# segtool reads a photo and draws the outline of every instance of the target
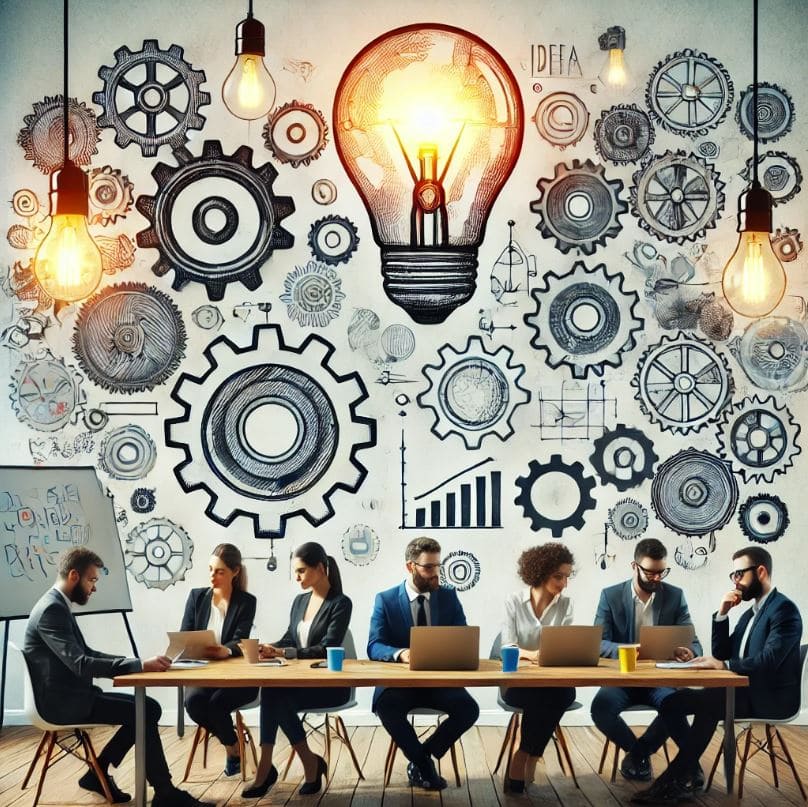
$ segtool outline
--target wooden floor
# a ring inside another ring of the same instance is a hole
[[[303,773],[296,760],[285,782],[279,782],[261,801],[240,799],[242,784],[238,777],[229,779],[222,776],[223,750],[212,743],[206,770],[198,753],[186,787],[197,797],[222,805],[276,805],[290,803],[331,807],[400,807],[413,805],[494,807],[498,805],[568,805],[572,807],[616,807],[627,804],[638,787],[618,777],[614,784],[596,773],[602,748],[602,737],[596,730],[584,727],[565,728],[580,789],[562,772],[552,747],[548,747],[547,759],[536,764],[535,779],[524,796],[503,794],[501,773],[492,775],[504,733],[502,728],[477,726],[464,735],[457,753],[462,786],[454,786],[448,754],[442,763],[442,774],[451,781],[449,788],[438,794],[412,790],[407,783],[404,757],[399,753],[389,787],[382,788],[382,774],[389,738],[381,727],[348,728],[366,779],[358,780],[347,752],[335,743],[328,789],[317,796],[295,797]],[[29,807],[33,801],[35,782],[22,792],[21,783],[41,735],[28,727],[5,727],[0,734],[0,806]],[[751,761],[745,779],[743,807],[771,807],[775,805],[805,805],[791,776],[781,765],[780,790],[773,788],[770,764],[760,756]],[[71,758],[59,762],[48,772],[40,804],[64,807],[104,804],[101,798],[78,788],[76,781],[83,771],[81,763]],[[163,744],[177,784],[182,775],[192,741],[193,729],[180,740],[173,729],[163,728]],[[808,727],[796,727],[783,732],[801,775],[808,781]],[[722,794],[723,776],[717,775],[715,788],[699,797],[697,804],[709,807],[740,803]],[[134,791],[132,754],[114,775],[123,790]],[[92,736],[99,751],[110,731],[97,729]],[[718,745],[716,737],[704,759],[711,763]],[[664,769],[664,757],[654,758],[655,772]],[[286,761],[284,746],[279,746],[275,762]]]

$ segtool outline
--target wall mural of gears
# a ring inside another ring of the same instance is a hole
[[[211,140],[204,143],[201,156],[195,157],[185,148],[175,150],[176,168],[160,162],[151,173],[159,187],[156,196],[138,196],[136,207],[150,222],[152,226],[136,234],[139,247],[158,249],[160,256],[151,269],[158,277],[174,270],[173,288],[178,291],[191,281],[204,284],[210,301],[222,300],[227,283],[238,281],[252,292],[262,284],[260,270],[276,249],[289,249],[295,244],[293,235],[281,227],[281,222],[295,210],[292,197],[274,195],[272,187],[278,172],[269,162],[258,168],[252,168],[252,148],[241,146],[230,156],[224,154],[220,141]]]
[[[156,446],[146,431],[139,425],[130,424],[111,430],[101,444],[98,462],[98,466],[112,478],[120,480],[137,480],[146,476],[153,468],[156,462],[157,453]]]
[[[479,582],[481,569],[480,563],[476,556],[470,552],[462,550],[456,550],[446,554],[443,558],[439,576],[441,585],[453,588],[459,592],[467,591],[475,586]]]
[[[536,227],[544,238],[555,238],[555,247],[565,254],[574,249],[586,255],[592,255],[597,247],[605,244],[607,238],[614,238],[622,228],[617,218],[628,210],[628,205],[619,197],[624,185],[620,179],[607,180],[604,174],[604,167],[589,160],[582,162],[575,159],[570,167],[563,163],[556,164],[553,178],[542,178],[538,180],[539,198],[530,203],[530,210],[540,216]]]
[[[607,431],[593,442],[594,451],[589,458],[603,485],[612,484],[620,491],[640,486],[644,480],[654,478],[654,465],[659,459],[653,449],[653,442],[638,429],[619,423],[613,431]]]
[[[106,165],[102,167],[93,168],[89,176],[89,196],[90,216],[89,223],[105,226],[116,222],[118,218],[123,218],[132,208],[134,184],[119,170]]]
[[[794,104],[789,94],[778,86],[767,82],[758,82],[757,111],[758,124],[757,135],[760,143],[775,142],[792,130],[794,116]],[[736,112],[736,120],[742,133],[750,140],[754,140],[754,86],[750,85],[741,94]]]
[[[347,561],[356,566],[366,566],[372,563],[378,555],[380,547],[380,539],[374,530],[366,524],[356,524],[349,528],[343,535],[341,545],[343,556]]]
[[[279,162],[288,164],[293,168],[308,165],[320,156],[328,141],[328,128],[323,114],[310,104],[294,100],[274,109],[269,115],[268,120],[263,129],[265,146]]]
[[[675,563],[685,570],[692,571],[703,567],[708,563],[710,552],[715,550],[701,540],[686,535],[679,544],[675,547],[674,554]]]
[[[726,359],[707,341],[681,331],[674,335],[663,335],[660,342],[649,347],[639,360],[631,385],[636,388],[635,399],[639,401],[643,413],[663,430],[684,434],[698,431],[717,419],[721,412],[729,403],[734,390],[734,381]]]
[[[744,534],[750,540],[760,543],[769,543],[777,540],[783,535],[790,523],[787,506],[778,496],[764,493],[750,496],[739,508],[738,521]]]
[[[167,380],[178,367],[185,354],[186,332],[180,312],[168,295],[153,287],[138,283],[123,283],[107,287],[86,301],[81,307],[73,337],[73,349],[80,366],[93,382],[107,390],[130,394],[152,389]]]
[[[572,93],[557,92],[549,95],[541,100],[533,117],[534,122],[540,136],[545,140],[555,146],[562,149],[577,143],[582,139],[587,129],[589,118],[589,113],[583,101]]]
[[[772,248],[778,258],[781,262],[790,262],[795,260],[802,251],[803,247],[803,243],[798,230],[794,228],[777,228],[771,238]]]
[[[622,273],[608,274],[604,263],[588,269],[582,261],[576,261],[568,273],[559,276],[552,272],[545,273],[543,286],[535,287],[531,293],[537,307],[534,313],[524,315],[524,322],[536,331],[530,342],[535,349],[546,351],[546,364],[554,369],[563,364],[569,367],[574,378],[583,379],[591,373],[603,376],[605,366],[618,367],[622,362],[622,354],[633,349],[636,345],[634,333],[643,327],[645,321],[634,314],[639,298],[637,292],[623,290],[624,277]]]
[[[443,441],[450,433],[461,437],[467,449],[477,449],[486,437],[494,434],[504,441],[514,433],[511,421],[516,408],[530,401],[531,393],[519,383],[525,372],[525,366],[513,362],[513,350],[503,345],[495,351],[488,351],[479,336],[470,336],[465,345],[459,349],[447,344],[439,349],[440,362],[434,365],[428,364],[421,371],[429,383],[427,388],[416,397],[420,407],[431,410],[435,418],[430,431]]]
[[[644,534],[648,527],[648,510],[639,502],[630,498],[626,498],[617,501],[613,507],[608,510],[608,525],[622,540],[633,540]]]
[[[725,184],[716,170],[701,157],[678,150],[656,156],[634,173],[631,190],[632,214],[638,218],[639,225],[656,238],[679,244],[705,237],[707,229],[714,229],[724,207],[725,197],[723,191]]]
[[[79,412],[84,408],[86,400],[83,388],[83,378],[73,365],[66,365],[63,359],[48,354],[39,359],[24,359],[17,367],[10,385],[10,398],[12,410],[20,421],[39,431],[53,432],[77,421]]]
[[[348,219],[338,215],[329,215],[315,221],[311,226],[308,237],[308,243],[314,257],[321,262],[334,266],[348,262],[357,248],[359,241],[357,227]]]
[[[603,111],[600,117],[595,123],[593,137],[596,151],[602,159],[607,160],[616,165],[622,165],[638,161],[645,156],[655,139],[655,132],[648,115],[634,104],[628,105],[617,105]]]
[[[652,482],[651,491],[651,504],[659,520],[669,528],[683,535],[704,535],[717,531],[726,525],[736,510],[738,499],[738,485],[729,463],[705,451],[689,448],[680,451],[661,464]]]
[[[596,501],[591,494],[596,485],[596,480],[584,474],[584,466],[579,462],[565,463],[560,454],[553,454],[546,464],[534,459],[530,461],[528,474],[516,478],[516,485],[520,492],[513,502],[522,508],[525,518],[530,520],[532,530],[549,529],[554,537],[561,537],[565,529],[572,528],[580,531],[584,525],[584,512],[596,508]]]
[[[801,448],[797,440],[801,428],[785,404],[779,406],[773,396],[763,399],[756,395],[744,399],[725,412],[717,430],[720,455],[730,462],[733,471],[741,475],[745,482],[773,481],[775,475],[783,474],[793,465],[794,457],[801,453]]]
[[[800,166],[796,159],[781,151],[768,151],[758,157],[758,174],[762,185],[772,196],[772,203],[776,206],[790,201],[801,190],[802,174]],[[745,168],[741,174],[745,181],[750,182],[753,174],[753,167],[754,157],[747,159]]]
[[[184,492],[203,490],[211,498],[205,514],[220,525],[230,525],[239,515],[251,519],[256,538],[283,538],[288,520],[301,515],[313,526],[319,526],[335,514],[331,499],[337,490],[356,493],[368,473],[357,454],[376,445],[376,421],[361,414],[363,404],[368,398],[367,388],[357,372],[340,375],[330,366],[335,347],[320,336],[310,335],[299,348],[287,345],[279,325],[255,325],[249,345],[239,346],[221,335],[203,351],[210,367],[199,377],[183,372],[170,397],[183,408],[183,415],[165,421],[166,445],[182,451],[185,457],[173,470]]]
[[[185,579],[185,573],[191,568],[194,545],[192,540],[184,529],[167,518],[153,518],[137,526],[129,532],[125,545],[125,561],[127,569],[137,582],[142,583],[147,587],[163,590],[176,583]]]
[[[725,117],[733,102],[734,87],[728,72],[719,62],[703,52],[686,49],[669,55],[657,64],[651,73],[646,90],[646,103],[655,121],[668,131],[693,138],[707,134],[709,129],[717,127]]]
[[[167,145],[172,149],[182,148],[188,140],[188,130],[202,130],[206,118],[198,113],[202,106],[210,104],[210,94],[200,89],[206,78],[204,71],[192,69],[191,65],[183,59],[183,48],[173,43],[168,50],[160,50],[157,40],[144,40],[142,50],[133,52],[125,45],[115,51],[116,65],[99,67],[98,74],[104,83],[103,90],[93,93],[93,101],[105,110],[98,120],[98,125],[115,129],[115,143],[122,149],[136,142],[145,158],[155,156],[161,146]]]
[[[130,506],[134,512],[141,514],[152,512],[156,506],[156,490],[152,488],[139,487],[134,490],[130,498]]]
[[[808,384],[808,331],[801,322],[787,317],[765,317],[751,322],[741,336],[737,336],[728,343],[728,347],[751,382],[758,387],[768,390],[785,391],[797,391],[805,389]]]
[[[314,261],[309,261],[306,266],[298,266],[285,277],[284,290],[279,299],[286,305],[289,318],[304,327],[325,327],[334,319],[339,316],[345,295],[341,290],[341,279],[334,269]]]

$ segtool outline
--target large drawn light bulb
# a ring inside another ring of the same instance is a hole
[[[369,212],[374,240],[380,246],[384,289],[391,300],[405,309],[417,323],[438,323],[471,298],[476,286],[477,250],[483,238],[489,212],[515,164],[522,144],[524,115],[519,90],[511,70],[489,45],[466,31],[438,24],[421,24],[401,28],[382,35],[361,50],[346,69],[337,88],[333,112],[334,136],[339,157]]]

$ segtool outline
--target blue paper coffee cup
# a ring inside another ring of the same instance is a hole
[[[502,672],[514,672],[517,670],[519,658],[519,648],[512,646],[501,647]]]
[[[341,672],[343,668],[343,662],[345,654],[345,651],[343,647],[326,647],[327,657],[327,663],[329,671]]]

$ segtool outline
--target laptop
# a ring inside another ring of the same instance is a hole
[[[603,625],[583,626],[571,625],[567,626],[544,626],[541,631],[540,641],[539,666],[569,666],[573,667],[592,666],[597,666],[600,658],[600,645],[602,637]]]
[[[438,671],[442,670],[453,671],[478,670],[479,666],[479,642],[480,630],[479,626],[423,626],[410,628],[410,660],[409,665],[411,670]]]
[[[694,625],[680,625],[678,626],[640,626],[639,641],[640,646],[639,655],[640,659],[665,660],[673,659],[674,650],[678,647],[691,647],[695,634]]]

